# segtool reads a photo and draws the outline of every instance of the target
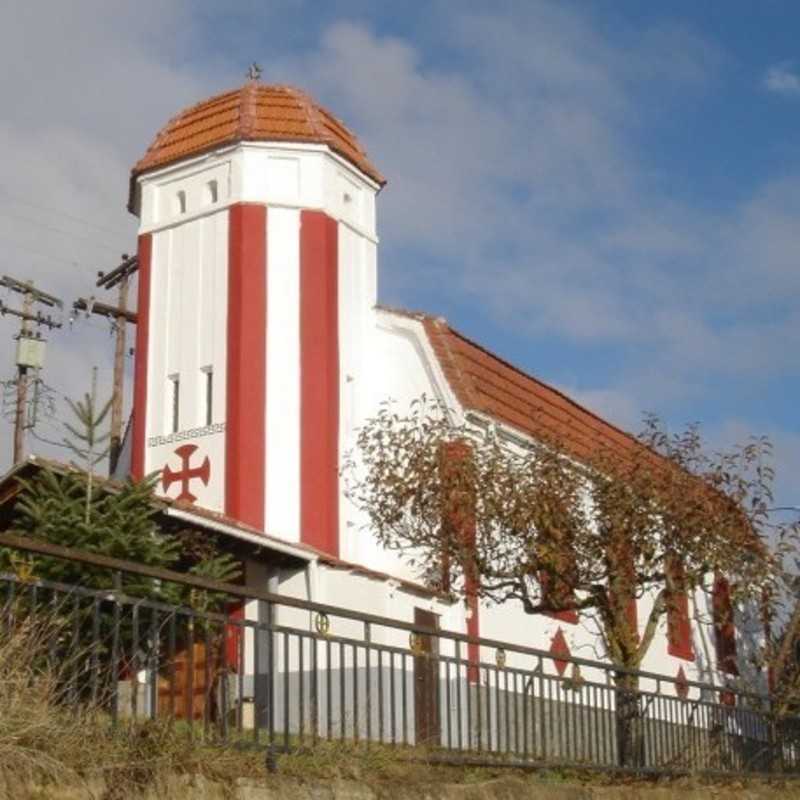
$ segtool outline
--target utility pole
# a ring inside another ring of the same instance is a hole
[[[15,417],[13,463],[16,464],[22,460],[24,452],[24,434],[25,414],[27,407],[27,389],[28,385],[27,372],[27,366],[23,366],[17,358],[18,369],[16,409]],[[33,298],[31,293],[26,291],[23,296],[19,341],[30,339],[30,318],[33,305]]]
[[[138,270],[138,257],[123,254],[121,263],[108,273],[99,272],[96,285],[107,290],[118,286],[118,295],[117,306],[111,306],[97,301],[93,298],[80,298],[72,305],[75,310],[106,317],[114,321],[115,333],[115,356],[114,360],[111,417],[109,474],[113,474],[118,461],[122,443],[123,422],[124,373],[126,349],[126,331],[127,323],[137,323],[137,313],[129,310],[127,305],[130,276]]]
[[[34,310],[34,305],[38,303],[47,307],[63,308],[63,304],[61,300],[35,288],[32,281],[24,282],[8,276],[1,276],[0,285],[22,295],[22,309],[11,308],[0,301],[0,314],[16,316],[21,320],[20,332],[17,337],[17,353],[16,362],[18,370],[13,449],[13,463],[18,463],[24,458],[24,452],[29,369],[39,370],[43,364],[44,356],[44,341],[38,332],[35,336],[30,324],[51,328],[61,328],[61,323],[54,321],[51,317]]]

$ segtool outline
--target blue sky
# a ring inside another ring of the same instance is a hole
[[[752,433],[768,433],[777,444],[781,502],[800,504],[797,340],[800,333],[800,44],[800,7],[790,2],[544,2],[319,3],[296,0],[227,3],[142,1],[136,4],[97,2],[13,4],[0,12],[0,144],[11,157],[0,160],[0,242],[7,247],[8,273],[34,275],[43,288],[69,296],[90,292],[95,269],[113,265],[117,252],[133,247],[135,226],[124,211],[128,169],[168,117],[188,104],[241,82],[248,62],[258,60],[267,79],[306,87],[354,129],[389,182],[379,203],[381,300],[388,303],[442,313],[464,332],[632,431],[644,410],[656,411],[675,427],[697,419],[714,443],[730,443]],[[53,337],[47,380],[73,396],[87,385],[91,363],[99,363],[105,384],[110,376],[110,337],[97,317]],[[3,378],[11,374],[11,320],[0,320],[0,355],[7,348]]]

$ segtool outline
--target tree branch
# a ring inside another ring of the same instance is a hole
[[[649,614],[645,629],[636,652],[637,666],[641,663],[649,648],[657,631],[659,623],[666,610],[666,602],[667,588],[662,588],[659,592]]]

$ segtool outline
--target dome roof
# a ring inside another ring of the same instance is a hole
[[[229,144],[242,141],[284,141],[323,144],[346,159],[382,187],[386,180],[372,164],[354,134],[340,121],[301,90],[287,86],[263,84],[257,81],[250,81],[240,88],[217,95],[182,111],[170,120],[159,132],[145,154],[132,169],[132,179],[145,172]]]

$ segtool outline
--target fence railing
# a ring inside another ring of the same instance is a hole
[[[767,696],[730,687],[674,678],[650,672],[626,670],[601,662],[443,630],[66,549],[9,534],[0,534],[0,546],[12,568],[0,575],[0,625],[7,630],[43,614],[54,624],[47,655],[58,667],[67,703],[99,702],[115,724],[122,719],[166,717],[180,722],[191,736],[287,749],[327,738],[423,748],[426,754],[483,763],[554,764],[643,772],[800,773],[800,718],[775,718]],[[42,577],[66,574],[61,565],[79,565],[83,579],[67,583]],[[469,644],[478,644],[483,658],[476,658]]]

